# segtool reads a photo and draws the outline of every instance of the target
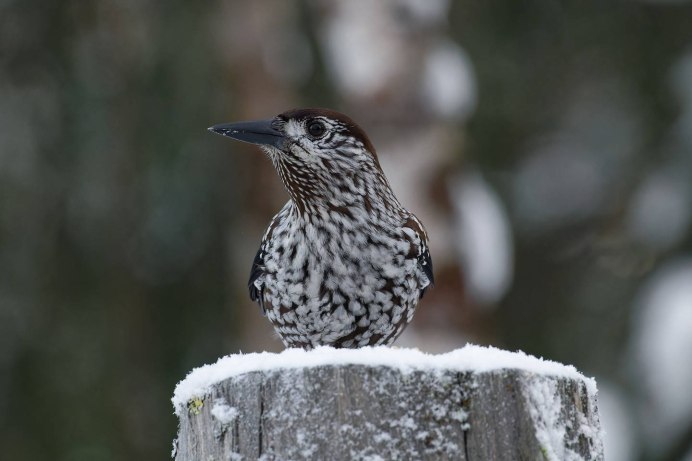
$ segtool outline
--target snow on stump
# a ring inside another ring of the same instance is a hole
[[[179,419],[179,430],[174,450],[175,460],[409,460],[603,460],[602,436],[596,402],[596,383],[571,367],[518,353],[470,345],[443,355],[428,355],[417,350],[380,347],[353,350],[324,348],[308,351],[289,349],[281,353],[233,355],[221,359],[215,364],[195,369],[176,387],[173,403]]]

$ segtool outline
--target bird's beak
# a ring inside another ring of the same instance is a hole
[[[265,120],[251,121],[214,125],[207,130],[238,140],[249,143],[261,145],[268,145],[281,149],[284,144],[284,138],[283,134],[272,127],[273,119]]]

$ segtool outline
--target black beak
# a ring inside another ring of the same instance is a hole
[[[251,121],[214,125],[207,130],[238,140],[249,143],[261,145],[269,145],[281,149],[284,143],[284,139],[283,134],[272,127],[273,119],[265,120]]]

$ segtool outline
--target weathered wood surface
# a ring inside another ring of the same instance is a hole
[[[175,457],[176,461],[221,460],[403,460],[412,459],[485,461],[490,460],[603,460],[600,426],[594,394],[590,395],[584,382],[576,379],[549,376],[513,369],[479,373],[447,371],[416,371],[404,373],[398,369],[383,366],[351,365],[326,366],[247,373],[217,383],[205,398],[192,400],[181,414]]]

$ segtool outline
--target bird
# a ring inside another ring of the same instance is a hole
[[[433,268],[426,231],[419,219],[400,204],[383,172],[374,147],[364,130],[348,116],[333,110],[320,108],[291,109],[269,119],[220,124],[208,128],[211,132],[256,145],[269,157],[289,196],[289,200],[273,218],[265,232],[251,267],[248,285],[250,298],[257,302],[287,348],[313,349],[320,346],[339,348],[357,348],[392,344],[411,321],[420,299],[434,283]]]

